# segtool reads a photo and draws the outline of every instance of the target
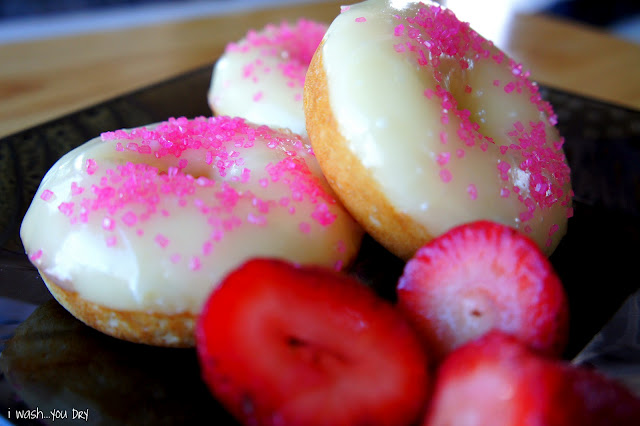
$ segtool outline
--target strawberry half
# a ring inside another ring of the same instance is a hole
[[[568,301],[562,284],[548,260],[532,240],[508,226],[488,221],[477,221],[454,228],[423,246],[407,264],[397,286],[398,304],[408,315],[423,337],[434,360],[439,360],[456,347],[494,328],[517,336],[537,350],[556,356],[562,354],[568,338]]]
[[[394,425],[408,424],[419,419],[425,404],[429,387],[428,361],[416,333],[396,308],[381,298],[369,288],[349,276],[317,267],[300,267],[278,260],[256,259],[249,261],[234,271],[214,290],[206,304],[196,327],[196,342],[203,378],[213,393],[235,417],[247,424],[316,424],[349,425],[359,424]]]
[[[545,357],[529,348],[516,338],[497,331],[493,331],[453,351],[440,366],[437,373],[432,400],[423,424],[429,426],[460,424],[469,425],[529,425],[533,426],[598,425],[640,425],[640,401],[626,388],[594,371],[559,360]]]

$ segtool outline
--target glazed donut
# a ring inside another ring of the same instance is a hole
[[[29,258],[39,271],[53,295],[76,317],[94,328],[121,339],[163,346],[192,346],[194,321],[210,291],[234,267],[253,256],[268,256],[341,269],[347,266],[358,252],[363,231],[336,200],[311,153],[308,141],[297,135],[247,123],[243,119],[226,117],[186,119],[182,117],[147,127],[105,133],[63,156],[44,177],[21,226],[21,238]]]
[[[550,105],[541,98],[537,85],[528,79],[529,73],[456,17],[451,11],[433,3],[369,0],[344,9],[330,26],[310,65],[304,93],[307,128],[313,149],[328,180],[345,205],[370,234],[399,257],[409,259],[422,244],[456,225],[480,219],[492,220],[514,227],[532,238],[549,255],[566,232],[568,219],[572,214],[570,172],[562,147],[563,141],[555,127],[557,119]]]
[[[228,44],[224,53],[215,64],[208,95],[208,102],[215,115],[240,116],[251,122],[279,128],[287,128],[296,134],[306,135],[305,118],[302,104],[304,80],[310,61],[326,30],[327,25],[300,18],[293,26],[285,22],[278,26],[268,25],[258,32],[252,30],[240,42]]]

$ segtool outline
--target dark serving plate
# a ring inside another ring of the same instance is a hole
[[[234,423],[202,384],[194,350],[157,348],[120,341],[103,335],[75,320],[53,299],[25,255],[18,232],[23,217],[45,172],[64,153],[105,131],[148,124],[172,117],[210,115],[206,97],[212,68],[209,66],[4,138],[0,143],[0,424],[65,423],[52,415],[66,416],[66,423],[82,421],[85,412],[91,424],[183,424],[206,421],[218,424]],[[604,103],[543,86],[543,96],[552,103],[559,117],[559,128],[566,140],[566,153],[570,163],[575,194],[575,215],[569,222],[569,232],[551,258],[568,291],[571,311],[570,342],[564,358],[603,369],[640,391],[640,280],[637,273],[640,249],[640,111]],[[391,299],[403,264],[368,237],[352,272]],[[26,411],[41,420],[15,419]]]

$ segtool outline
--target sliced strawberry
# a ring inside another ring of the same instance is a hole
[[[465,425],[543,425],[547,426],[582,425],[640,425],[640,401],[626,388],[594,371],[572,365],[564,361],[546,357],[532,350],[516,338],[498,331],[492,331],[452,352],[438,368],[432,400],[423,424],[429,426],[460,424]]]
[[[568,338],[568,302],[563,286],[547,258],[529,238],[507,226],[487,221],[479,221],[456,227],[422,247],[406,265],[397,287],[399,307],[406,312],[422,335],[434,359],[439,360],[456,347],[492,329],[498,329],[515,335],[540,351],[557,356],[562,353]]]
[[[249,424],[352,425],[356,424],[397,425],[408,424],[420,418],[428,393],[427,359],[416,333],[396,308],[379,297],[369,288],[350,277],[330,270],[311,267],[297,267],[283,261],[256,259],[248,262],[230,274],[212,294],[206,304],[196,328],[196,344],[204,379],[213,393],[237,419]]]

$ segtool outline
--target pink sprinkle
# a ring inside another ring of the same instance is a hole
[[[464,90],[466,94],[467,93],[468,94],[472,92],[472,90],[471,86],[467,85],[466,85]]]
[[[342,270],[343,265],[343,261],[341,260],[337,260],[334,265],[334,269],[335,271],[339,271]]]
[[[256,215],[250,212],[247,217],[248,222],[259,226],[263,226],[267,224],[267,220],[264,216],[258,215]]]
[[[447,144],[448,139],[448,135],[445,131],[441,131],[439,135],[440,139],[440,142],[443,144]]]
[[[213,251],[213,245],[210,241],[206,241],[203,245],[202,250],[202,254],[206,256],[211,254]]]
[[[366,22],[366,18],[364,17],[359,17],[355,19],[355,22]]]
[[[87,172],[89,175],[93,175],[97,170],[97,164],[95,160],[91,159],[87,159],[86,163],[87,171]]]
[[[471,200],[476,200],[478,195],[476,186],[474,185],[476,184],[469,184],[467,188],[467,193],[468,193]]]
[[[43,253],[42,249],[39,249],[29,257],[32,262],[36,262],[37,261],[42,257]]]
[[[500,85],[500,80],[497,80],[497,79],[493,81],[493,85],[497,87],[501,86]]]
[[[434,93],[434,91],[432,89],[428,88],[424,91],[424,95],[427,99],[431,99],[433,97]]]
[[[447,183],[451,181],[452,180],[452,176],[451,172],[447,169],[442,169],[439,174],[441,179],[444,183]]]
[[[394,44],[394,50],[399,53],[401,53],[405,51],[405,45],[401,43],[397,43],[399,44]],[[425,94],[426,96],[426,92],[425,90]]]
[[[511,82],[506,85],[505,85],[504,89],[505,93],[511,93],[515,88],[515,83]]]
[[[532,231],[532,229],[530,225],[526,225],[524,228],[524,232],[528,234],[530,234]]]
[[[70,217],[73,214],[74,204],[73,202],[62,202],[58,207],[59,211],[65,215]]]
[[[157,234],[154,240],[155,240],[156,243],[163,248],[166,248],[169,243],[169,240],[165,236],[161,234]]]
[[[115,221],[109,217],[104,217],[102,225],[103,229],[110,231],[112,231],[115,227]]]
[[[178,168],[181,169],[182,169],[186,168],[188,164],[188,160],[184,159],[181,159],[178,164]]]
[[[175,264],[179,262],[181,259],[181,255],[177,253],[172,255],[171,254],[170,261]]]
[[[550,247],[552,244],[552,239],[550,238],[548,238],[545,244],[547,246],[545,247]]]
[[[559,230],[559,225],[557,224],[553,224],[550,228],[549,232],[549,236],[551,236]]]
[[[136,214],[131,211],[126,212],[122,217],[123,222],[128,226],[133,226],[137,223],[138,219]]]
[[[84,188],[77,185],[77,184],[75,181],[71,183],[71,192],[72,196],[74,196],[82,194],[84,192]]]
[[[53,198],[54,194],[53,192],[47,189],[46,189],[41,193],[40,198],[43,200],[47,202],[51,200]]]
[[[572,207],[571,207],[567,209],[567,213],[566,217],[569,218],[573,217],[574,213],[574,211]]]
[[[461,148],[456,150],[456,156],[459,158],[463,158],[465,155],[465,150]]]
[[[400,36],[403,34],[404,30],[404,25],[402,24],[398,24],[394,29],[394,36]]]
[[[263,97],[263,92],[261,91],[257,91],[253,96],[253,101],[257,102],[261,100]]]
[[[346,5],[348,6],[340,6],[340,12],[342,13],[347,12],[350,8],[350,6]]]
[[[115,148],[116,151],[119,152],[124,152],[125,149],[122,143],[121,142],[117,142]]]
[[[200,270],[201,268],[201,263],[199,257],[195,256],[194,256],[190,259],[189,266],[190,270],[195,271]]]
[[[437,163],[441,166],[442,166],[446,165],[449,161],[450,159],[450,153],[448,152],[441,152],[436,158]]]
[[[117,240],[116,236],[113,236],[113,235],[106,238],[106,244],[108,247],[112,247],[116,245],[117,241]]]
[[[505,188],[501,188],[500,195],[502,198],[506,198],[509,197],[510,193],[509,189]]]
[[[304,233],[307,234],[310,232],[311,228],[310,224],[306,222],[301,222],[299,225],[299,230]]]
[[[502,145],[501,147],[500,145],[499,151],[500,149],[500,153],[504,155],[508,150],[508,146],[504,145]]]

